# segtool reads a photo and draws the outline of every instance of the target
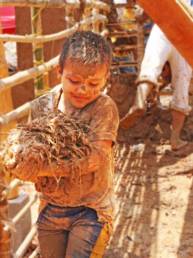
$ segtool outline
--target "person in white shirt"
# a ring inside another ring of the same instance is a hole
[[[168,61],[170,65],[171,69],[172,77],[171,82],[173,89],[173,94],[171,103],[172,119],[172,130],[170,139],[171,145],[172,150],[177,150],[181,148],[188,143],[180,139],[180,134],[183,127],[185,118],[191,110],[189,103],[189,88],[192,75],[192,69],[186,61],[177,50],[171,43],[157,25],[154,25],[148,39],[143,60],[141,66],[140,72],[138,77],[137,84],[138,85],[134,104],[129,110],[125,117],[122,119],[120,124],[122,128],[128,128],[134,125],[146,110],[147,99],[149,95],[152,90],[158,87],[158,79],[161,73],[166,62]],[[190,5],[191,3],[189,0],[188,2]]]

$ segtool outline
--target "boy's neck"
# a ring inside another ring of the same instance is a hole
[[[73,112],[82,110],[85,107],[81,108],[78,108],[72,105],[70,101],[69,100],[65,98],[65,97],[63,92],[59,101],[58,108],[59,110],[65,113],[73,113]],[[90,104],[96,101],[103,93],[101,91],[101,93],[95,100],[90,103]]]
[[[61,98],[60,98],[58,106],[59,110],[66,113],[67,111],[67,113],[71,112],[70,113],[76,110],[79,110],[79,108],[77,108],[71,104],[69,100],[64,97],[64,93],[62,93]]]

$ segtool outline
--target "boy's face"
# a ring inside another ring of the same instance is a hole
[[[63,90],[65,99],[69,101],[74,107],[79,108],[83,108],[88,104],[96,99],[100,94],[101,90],[104,86],[106,82],[108,75],[107,65],[105,64],[95,66],[78,63],[67,60],[65,64],[64,69],[62,75]]]

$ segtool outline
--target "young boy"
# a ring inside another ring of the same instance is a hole
[[[112,222],[113,201],[112,197],[113,179],[113,145],[116,140],[118,125],[119,121],[117,109],[112,99],[102,93],[108,77],[111,63],[111,49],[109,45],[101,36],[91,32],[77,32],[65,41],[59,62],[59,66],[62,79],[62,90],[48,94],[34,101],[32,105],[32,117],[37,116],[39,109],[53,109],[56,103],[59,110],[71,117],[89,124],[90,128],[90,133],[88,133],[88,140],[91,145],[91,153],[87,160],[81,163],[82,168],[80,177],[75,180],[70,180],[69,173],[74,173],[67,167],[63,174],[59,175],[60,180],[54,184],[54,177],[44,177],[45,174],[40,171],[38,175],[28,175],[28,180],[36,183],[36,187],[41,193],[42,208],[37,221],[38,229],[38,236],[40,247],[41,256],[44,258],[76,258],[103,257],[104,251],[110,237]],[[26,180],[26,177],[21,175],[16,175],[21,179]]]

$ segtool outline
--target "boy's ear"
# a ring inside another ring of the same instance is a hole
[[[107,81],[110,77],[110,70],[109,70],[106,75],[106,76]]]
[[[56,68],[57,74],[57,78],[60,79],[62,75],[62,73],[61,69],[59,65],[58,64]]]

